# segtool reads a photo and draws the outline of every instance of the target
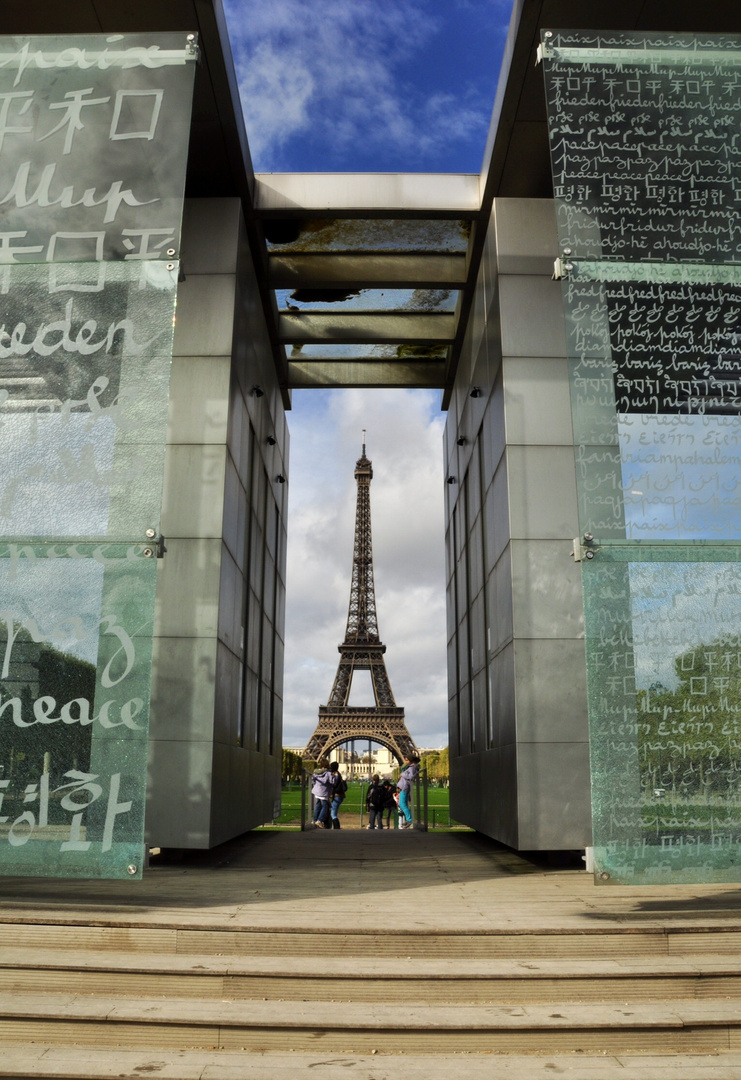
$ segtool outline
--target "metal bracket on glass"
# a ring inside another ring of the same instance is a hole
[[[554,262],[552,280],[560,280],[566,277],[569,277],[573,267],[572,262],[567,259],[563,259],[559,257]]]
[[[164,536],[156,534],[156,530],[150,528],[146,530],[146,536],[148,545],[144,552],[146,557],[155,557],[159,559],[163,558],[167,551]]]
[[[543,41],[537,46],[536,55],[536,66],[540,64],[545,57],[551,57],[553,54],[553,46],[551,40],[553,35],[551,31],[545,31],[543,35]]]
[[[201,51],[197,41],[197,34],[193,33],[187,34],[187,46],[186,46],[188,54],[198,63],[201,57]]]
[[[595,542],[592,533],[585,533],[583,537],[575,537],[572,541],[572,550],[571,554],[575,563],[585,560],[592,560],[595,556]]]

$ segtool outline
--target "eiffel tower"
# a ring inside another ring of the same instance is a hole
[[[338,648],[341,656],[337,673],[328,703],[319,707],[319,722],[303,753],[303,757],[315,760],[325,757],[337,746],[356,738],[379,743],[389,749],[402,764],[405,756],[416,753],[415,745],[405,725],[404,709],[396,705],[386,669],[384,658],[386,647],[379,639],[375,600],[370,513],[370,485],[373,474],[371,461],[366,457],[366,447],[363,441],[362,454],[356,463],[354,474],[357,482],[357,502],[351,591],[345,640]],[[355,707],[348,706],[353,676],[356,670],[370,670],[375,706]]]

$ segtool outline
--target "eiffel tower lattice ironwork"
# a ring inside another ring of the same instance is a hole
[[[401,763],[404,757],[417,752],[406,726],[403,708],[396,705],[384,659],[386,647],[379,639],[374,586],[370,507],[370,484],[373,476],[372,463],[367,457],[364,441],[361,456],[356,463],[354,474],[357,482],[357,502],[352,574],[348,620],[344,642],[338,646],[341,658],[328,703],[319,707],[319,722],[304,751],[303,757],[315,760],[328,756],[335,747],[354,739],[372,741],[387,747]],[[375,706],[359,707],[348,705],[354,672],[366,669],[370,672]]]

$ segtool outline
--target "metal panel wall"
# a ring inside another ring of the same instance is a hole
[[[179,848],[209,848],[270,819],[280,794],[286,490],[288,434],[262,317],[238,199],[203,199],[186,202],[183,245],[185,274],[176,328],[165,479],[163,526],[168,551],[159,569],[146,834],[151,845]]]
[[[558,285],[551,281],[552,263],[557,251],[553,204],[544,200],[497,199],[485,246],[474,308],[452,398],[445,440],[449,518],[457,539],[457,558],[449,562],[450,595],[457,597],[457,619],[449,624],[451,664],[451,759],[454,817],[520,850],[575,849],[589,844],[589,783],[582,603],[579,572],[570,559],[571,538],[577,534],[576,494],[563,313]],[[482,634],[485,641],[483,670],[476,668]]]

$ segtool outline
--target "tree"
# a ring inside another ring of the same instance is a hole
[[[674,660],[674,669],[679,684],[673,691],[655,682],[650,689],[637,691],[638,744],[643,778],[649,788],[670,790],[684,796],[737,793],[741,773],[741,642],[735,634],[686,651]]]
[[[290,750],[284,749],[282,755],[282,775],[284,781],[296,780],[300,780],[304,767],[304,762],[301,756]]]
[[[435,782],[440,786],[447,786],[449,779],[449,749],[447,747],[438,751],[433,751],[423,756],[421,760],[421,764],[427,771],[428,779]]]
[[[9,679],[1,685],[3,699],[19,696],[21,703],[21,715],[28,727],[6,727],[5,737],[8,750],[12,752],[12,764],[8,760],[4,775],[7,780],[13,773],[15,781],[14,787],[27,782],[37,782],[45,766],[45,755],[49,754],[50,771],[55,782],[69,769],[89,769],[92,728],[78,723],[60,723],[41,725],[31,722],[35,700],[43,697],[54,698],[54,715],[58,716],[61,707],[79,698],[88,702],[91,716],[95,710],[96,670],[94,665],[72,654],[63,652],[44,642],[37,642],[25,626],[13,624],[10,628],[12,647],[9,660]],[[0,631],[0,659],[8,648],[9,633],[4,626]]]

